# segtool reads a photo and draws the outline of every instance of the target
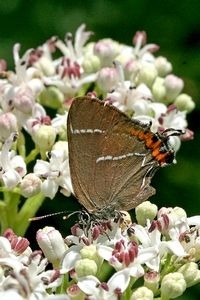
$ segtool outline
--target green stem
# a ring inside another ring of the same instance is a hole
[[[32,161],[34,161],[36,157],[39,152],[38,149],[33,149],[27,156],[25,160],[25,161],[27,165]]]
[[[8,221],[7,219],[6,206],[4,202],[4,201],[1,200],[0,203],[0,215],[1,231],[1,236],[5,230],[5,229],[9,227]]]
[[[30,220],[29,219],[35,216],[36,213],[42,204],[45,198],[43,194],[41,193],[27,199],[22,207],[18,213],[15,228],[15,233],[22,236],[24,235],[26,231],[30,224]]]
[[[122,299],[127,300],[125,299],[130,299],[133,292],[133,286],[137,279],[135,277],[131,277],[130,282],[126,290],[123,295]]]
[[[26,153],[25,140],[24,134],[20,131],[19,134],[17,141],[17,146],[19,154],[20,155],[23,157],[26,157]]]
[[[12,191],[13,192],[4,192],[4,200],[6,204],[6,208],[7,218],[9,226],[10,227],[14,229],[14,227],[16,220],[18,211],[18,207],[20,199],[20,195],[19,194]]]
[[[113,267],[111,267],[105,260],[99,269],[97,273],[97,276],[99,280],[103,282],[108,280],[108,277],[109,279],[113,271]]]
[[[4,201],[1,202],[0,209],[0,217],[1,229],[1,233],[3,233],[7,228],[11,228],[15,229],[15,224],[17,216],[19,202],[20,200],[20,195],[13,190],[13,191],[3,191]]]
[[[66,290],[69,284],[69,276],[70,275],[66,274],[62,276],[62,282],[61,286],[58,287],[56,291],[56,294],[62,294],[66,293]]]
[[[168,255],[167,253],[164,265],[160,273],[160,279],[162,282],[162,278],[167,274],[174,271],[175,269],[174,264],[172,262],[172,257],[169,253]]]

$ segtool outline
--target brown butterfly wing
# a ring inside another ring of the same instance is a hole
[[[130,120],[126,115],[110,105],[106,105],[98,99],[92,99],[89,97],[81,97],[74,100],[69,111],[68,118],[68,131],[69,153],[70,171],[75,195],[83,206],[90,212],[98,211],[100,209],[110,206],[117,210],[130,210],[156,192],[150,185],[151,178],[150,174],[158,167],[158,163],[152,159],[151,151],[145,147],[145,142],[137,138],[132,132],[132,128],[139,125]],[[141,130],[149,130],[147,128],[143,129],[141,126]]]

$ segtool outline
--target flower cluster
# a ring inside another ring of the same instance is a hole
[[[195,263],[198,259],[198,227],[191,228],[191,224],[199,226],[199,220],[194,224],[185,216],[177,217],[175,210],[161,212],[156,221],[144,214],[139,217],[137,212],[138,225],[123,226],[115,223],[105,225],[104,234],[100,234],[101,228],[95,227],[85,235],[77,225],[72,228],[73,235],[66,238],[67,246],[58,232],[51,228],[47,228],[37,233],[37,241],[47,259],[42,258],[41,252],[32,251],[27,240],[19,237],[24,235],[29,225],[29,219],[33,218],[46,197],[53,199],[58,191],[68,197],[73,191],[69,170],[67,132],[66,127],[68,111],[75,96],[91,95],[108,101],[132,118],[151,124],[151,131],[162,132],[170,127],[185,133],[180,136],[170,136],[170,142],[175,151],[179,149],[181,141],[193,138],[193,134],[187,127],[187,113],[193,110],[195,105],[191,97],[183,92],[184,84],[183,80],[172,73],[172,64],[164,57],[153,55],[160,48],[155,44],[147,44],[146,32],[136,32],[131,46],[125,45],[111,39],[103,39],[96,42],[87,42],[93,33],[85,30],[85,25],[81,25],[77,30],[74,37],[68,33],[63,41],[55,36],[36,49],[29,49],[20,57],[20,44],[14,44],[13,53],[15,70],[7,70],[6,60],[0,59],[0,187],[2,198],[0,202],[0,223],[3,236],[0,242],[0,263],[1,267],[0,290],[1,299],[8,299],[12,296],[18,299],[95,299],[135,299],[144,298],[151,299],[160,294],[165,296],[166,287],[170,281],[185,287],[195,284],[198,280],[198,270]],[[132,292],[132,287],[135,280],[144,277],[144,286]],[[196,270],[196,278],[186,279],[184,273],[192,268]],[[46,270],[47,260],[53,265],[53,270]],[[7,229],[12,227],[17,235]],[[171,294],[172,299],[178,295]],[[66,281],[67,273],[70,279]]]
[[[139,205],[136,210],[137,223],[132,223],[129,215],[122,212],[120,223],[111,222],[109,229],[95,238],[91,229],[86,236],[81,228],[77,225],[72,234],[63,239],[58,230],[52,227],[48,227],[38,230],[36,238],[41,251],[32,251],[26,238],[16,236],[9,228],[0,239],[1,254],[0,259],[1,274],[0,285],[0,293],[1,299],[8,299],[12,296],[20,300],[28,299],[61,300],[78,299],[82,300],[125,299],[173,299],[182,295],[187,288],[200,282],[200,271],[197,266],[200,258],[200,216],[188,217],[183,209],[178,207],[168,208],[163,207],[159,211],[155,205],[147,201]],[[47,262],[51,264],[51,268],[46,269]],[[45,257],[42,259],[42,251]]]

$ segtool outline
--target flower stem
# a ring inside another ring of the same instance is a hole
[[[39,152],[38,149],[34,148],[36,149],[34,149],[29,153],[25,159],[26,164],[30,163],[30,162],[35,160],[36,157]]]
[[[13,191],[4,191],[3,194],[4,201],[1,202],[0,209],[0,217],[1,229],[1,233],[3,233],[8,227],[15,229],[15,224],[17,216],[18,206],[20,199],[20,195],[17,193]]]
[[[30,220],[29,219],[33,217],[36,213],[42,204],[45,198],[43,194],[41,193],[29,198],[28,198],[18,213],[17,218],[17,220],[15,226],[15,230],[16,234],[23,236],[25,233],[30,224]]]

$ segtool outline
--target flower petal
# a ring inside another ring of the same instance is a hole
[[[62,273],[68,272],[69,271],[74,268],[75,262],[79,259],[81,258],[80,251],[80,247],[75,245],[75,246],[70,247],[70,248],[66,253],[63,259],[62,264]]]
[[[127,268],[125,269],[124,269],[115,273],[109,280],[107,284],[108,284],[110,290],[111,289],[113,291],[120,288],[120,291],[123,292],[124,292],[128,285],[130,281],[130,270],[131,269]]]

